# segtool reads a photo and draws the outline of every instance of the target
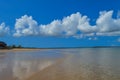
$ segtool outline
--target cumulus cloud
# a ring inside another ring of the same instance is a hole
[[[16,19],[15,27],[15,31],[16,31],[14,34],[14,36],[27,36],[34,35],[49,36],[64,36],[66,37],[71,36],[75,37],[73,36],[81,36],[83,34],[94,33],[96,29],[96,26],[91,26],[89,23],[89,18],[87,16],[83,16],[78,12],[76,13],[71,15],[63,18],[62,20],[55,20],[50,23],[51,24],[42,25],[38,25],[37,21],[36,21],[31,17],[33,16],[29,16],[25,15],[18,19]]]
[[[40,34],[38,35],[47,36],[61,36],[62,34],[62,28],[61,21],[57,20],[55,20],[49,24],[45,25],[41,25],[37,27],[39,27],[39,32]]]
[[[81,36],[82,33],[86,33],[87,34],[93,32],[94,32],[94,30],[95,28],[89,25],[89,18],[86,17],[88,16],[83,16],[78,12],[76,13],[71,15],[63,18],[62,20],[55,20],[49,24],[45,25],[41,25],[39,26],[40,30],[40,32],[42,35],[53,36],[59,36],[57,35],[62,36],[78,36],[76,35]]]
[[[96,21],[96,24],[95,25],[91,25],[90,22],[90,17],[89,19],[86,15],[82,15],[82,14],[78,12],[70,15],[70,16],[65,17],[61,20],[53,20],[51,23],[42,25],[43,24],[38,24],[37,21],[32,18],[32,16],[25,15],[18,19],[16,19],[15,27],[15,31],[14,36],[18,36],[16,37],[23,36],[55,36],[66,37],[70,37],[81,38],[87,36],[115,36],[120,35],[120,23],[119,12],[115,19],[112,17],[113,13],[112,9],[111,11],[102,11],[98,14],[100,14]]]
[[[120,18],[115,18],[117,19],[112,18],[113,12],[114,11],[110,11],[106,12],[108,11],[102,11],[104,12],[100,12],[100,15],[96,22],[96,25],[98,29],[97,34],[98,35],[104,35],[109,36],[120,35]]]
[[[7,35],[9,32],[9,27],[6,26],[5,23],[1,23],[0,26],[0,37],[3,36]]]
[[[32,19],[32,16],[31,16],[23,15],[25,16],[20,17],[22,18],[16,19],[15,27],[16,33],[15,31],[14,36],[18,36],[16,37],[23,36],[28,36],[40,34],[39,33],[38,29],[39,31],[38,26],[38,25],[36,21]]]

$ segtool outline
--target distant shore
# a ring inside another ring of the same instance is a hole
[[[42,50],[55,49],[73,49],[77,48],[75,49],[82,48],[120,48],[120,46],[95,46],[93,47],[59,47],[45,48],[18,48],[4,49],[0,49],[0,52],[4,52],[13,51],[29,51],[38,50]]]
[[[29,51],[38,50],[42,50],[44,49],[36,48],[16,48],[12,49],[0,49],[0,52],[4,52],[15,51]]]

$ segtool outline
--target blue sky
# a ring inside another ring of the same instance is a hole
[[[0,41],[4,41],[9,45],[15,44],[17,45],[21,45],[27,47],[67,47],[96,46],[119,46],[120,44],[120,1],[118,0],[68,0],[19,0],[0,0],[0,11],[1,9],[0,16]]]

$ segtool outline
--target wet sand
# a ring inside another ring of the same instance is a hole
[[[49,63],[49,60],[48,63],[45,63],[45,65],[44,64],[42,64],[43,65],[43,67],[42,66],[41,69],[32,74],[30,73],[30,75],[28,77],[24,78],[22,80],[54,80],[50,78],[55,77],[55,75],[52,75],[52,76],[50,75],[50,77],[48,77],[50,73],[51,74],[50,72],[54,71],[55,70],[56,70],[55,67],[57,67],[57,65],[61,64],[65,60],[66,56],[64,55],[64,57],[61,57],[61,58],[55,59],[55,61],[51,63]],[[56,76],[57,77],[56,80],[58,77]],[[16,80],[17,78],[15,79]],[[51,71],[49,72],[49,71]],[[55,73],[56,74],[56,73]],[[18,79],[19,80],[19,79]]]
[[[38,72],[29,77],[30,78],[24,79],[27,80],[64,80],[62,77],[63,75],[64,74],[60,75],[62,74],[58,74],[64,70],[60,70],[59,66],[58,68],[59,64],[60,64],[66,59],[64,58],[57,60],[56,63],[55,63],[50,66],[49,66],[41,71]],[[70,79],[65,79],[65,80],[69,80]]]
[[[55,50],[57,49],[49,50],[38,51],[22,52],[14,52],[17,54],[12,53],[8,53],[4,54],[5,56],[0,58],[0,80],[41,80],[120,80],[120,62],[119,64],[120,57],[120,53],[119,55],[120,49],[105,49],[107,48],[100,49],[86,48],[84,49],[71,49]]]
[[[11,79],[10,80],[54,80],[50,78],[55,77],[55,75],[53,75],[52,76],[48,74],[52,74],[49,71],[53,71],[56,70],[54,69],[55,68],[55,65],[57,67],[58,64],[60,64],[61,62],[63,62],[64,58],[56,59],[56,61],[54,63],[51,63],[49,64],[49,63],[46,64],[45,65],[43,64],[42,65],[44,65],[43,67],[42,66],[41,69],[35,72],[32,72],[28,74],[29,75],[24,77],[23,75],[22,77],[18,78],[17,77],[13,77],[13,78],[10,77]],[[58,76],[56,76],[57,78],[56,79],[58,78]],[[50,76],[50,77],[47,77],[47,76]],[[7,80],[8,78],[6,79]],[[58,79],[58,80],[60,80]],[[56,74],[56,73],[55,73]],[[23,78],[22,77],[23,77]],[[20,78],[21,78],[21,79]]]
[[[51,66],[53,66],[51,65],[58,63],[61,59],[62,61],[63,56],[62,58],[62,54],[55,53],[57,52],[55,51],[50,51],[45,49],[45,50],[34,49],[31,51],[28,50],[30,49],[26,49],[26,51],[22,50],[17,49],[19,50],[16,51],[12,50],[11,51],[7,50],[4,50],[8,52],[0,52],[1,53],[0,56],[0,80],[24,80],[29,77]]]
[[[99,54],[95,54],[91,56],[94,52],[95,51],[90,50],[80,54],[72,54],[77,52],[75,51],[74,53],[74,51],[67,54],[66,57],[59,61],[57,61],[57,63],[50,66],[41,71],[38,72],[27,79],[25,80],[120,80],[120,74],[119,76],[120,72],[118,71],[120,71],[118,66],[119,66],[118,62],[117,64],[110,61],[110,62],[108,61],[112,59],[110,53],[111,55],[112,51],[108,54],[107,52],[107,56],[106,58],[104,57],[106,54],[106,50],[104,53],[104,50],[99,53],[101,53],[100,55],[102,54],[102,58],[100,59],[101,56],[95,56]],[[118,56],[113,60],[118,60],[119,58],[119,56]]]
[[[90,73],[92,72],[86,69],[88,68],[82,66],[74,65],[73,63],[71,64],[68,63],[70,62],[66,63],[67,58],[66,60],[65,58],[59,61],[57,61],[57,63],[50,66],[46,68],[41,71],[38,72],[26,79],[24,80],[112,80],[115,78],[111,78],[111,76],[108,77],[108,76],[102,79],[102,78],[101,74],[104,75],[104,74],[100,73],[100,75],[98,71]],[[71,57],[68,57],[68,61],[70,58]],[[87,73],[84,73],[85,72]]]

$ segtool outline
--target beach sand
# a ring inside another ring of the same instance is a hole
[[[60,69],[59,64],[61,64],[64,60],[64,58],[63,58],[59,60],[54,64],[46,68],[41,71],[39,71],[39,72],[34,74],[28,78],[24,80],[70,80],[72,79],[68,79],[71,77],[63,76],[65,75],[61,73],[65,71],[61,70],[61,67]]]
[[[115,53],[112,52],[116,50],[116,49],[112,51],[111,52],[106,54],[106,52],[110,52],[111,49],[108,49],[108,51],[105,51],[106,49],[99,50],[103,51],[98,54],[96,54],[97,49],[94,53],[94,49],[90,49],[90,52],[89,49],[82,49],[80,53],[78,49],[78,52],[73,52],[77,50],[69,51],[65,51],[63,50],[59,53],[51,54],[59,51],[57,51],[52,50],[49,55],[49,50],[46,54],[46,51],[45,54],[43,58],[43,61],[46,60],[44,64],[44,61],[42,64],[42,59],[41,59],[39,63],[39,60],[36,56],[36,59],[29,57],[32,59],[26,59],[27,57],[22,56],[14,54],[16,55],[16,58],[14,62],[19,66],[17,66],[12,68],[12,69],[10,68],[11,71],[13,72],[12,70],[16,71],[19,74],[13,73],[17,75],[12,76],[14,75],[11,74],[7,75],[7,77],[3,77],[5,76],[1,75],[3,78],[4,79],[0,78],[0,80],[37,80],[120,80],[119,72],[120,74],[119,67],[120,66],[118,63],[114,63],[118,61],[119,61],[119,55],[120,57],[119,51],[115,54],[117,55],[110,55]],[[10,50],[2,50],[4,51],[33,51],[34,54],[34,50],[45,50],[43,49],[12,49]],[[56,54],[61,54],[65,55],[59,58],[54,55]],[[46,56],[51,56],[56,57],[55,59],[51,59],[52,58]],[[3,62],[4,64],[4,59],[6,62],[6,58],[5,60],[4,57],[1,57],[1,61],[3,58]],[[20,59],[16,61],[18,62],[15,62],[17,58],[19,58]],[[8,66],[5,70],[8,69],[7,71],[9,71]],[[22,65],[20,68],[19,65]],[[107,55],[107,59],[106,57],[105,55]],[[49,64],[49,60],[51,60],[50,62]],[[5,55],[0,55],[3,56]],[[21,60],[24,59],[26,60]],[[6,63],[9,64],[11,63]],[[38,64],[40,64],[41,62],[41,65]],[[16,53],[18,52],[14,52]],[[44,52],[42,53],[44,54]],[[35,57],[34,55],[33,57]],[[48,57],[49,59],[47,59]],[[11,61],[13,61],[12,59]],[[28,62],[28,66],[27,64]],[[112,67],[111,65],[112,63]],[[41,67],[42,65],[42,69]],[[34,71],[35,69],[35,73]],[[120,49],[117,49],[118,50]],[[63,51],[65,52],[62,52]],[[76,54],[73,54],[74,53]],[[112,61],[114,62],[111,62]],[[33,65],[35,66],[32,66]],[[28,73],[25,73],[26,72]],[[29,76],[26,76],[27,75]]]
[[[38,49],[30,48],[32,49],[28,48],[16,48],[14,49],[1,49],[0,52],[9,52],[14,51],[12,52],[17,51],[29,51],[40,50],[44,50],[42,49]]]
[[[37,73],[36,73],[28,78],[24,80],[87,80],[85,78],[83,79],[79,73],[75,73],[78,71],[70,70],[69,66],[68,65],[68,69],[64,68],[64,63],[65,65],[64,61],[65,61],[67,57],[65,57],[59,60],[54,64]]]

